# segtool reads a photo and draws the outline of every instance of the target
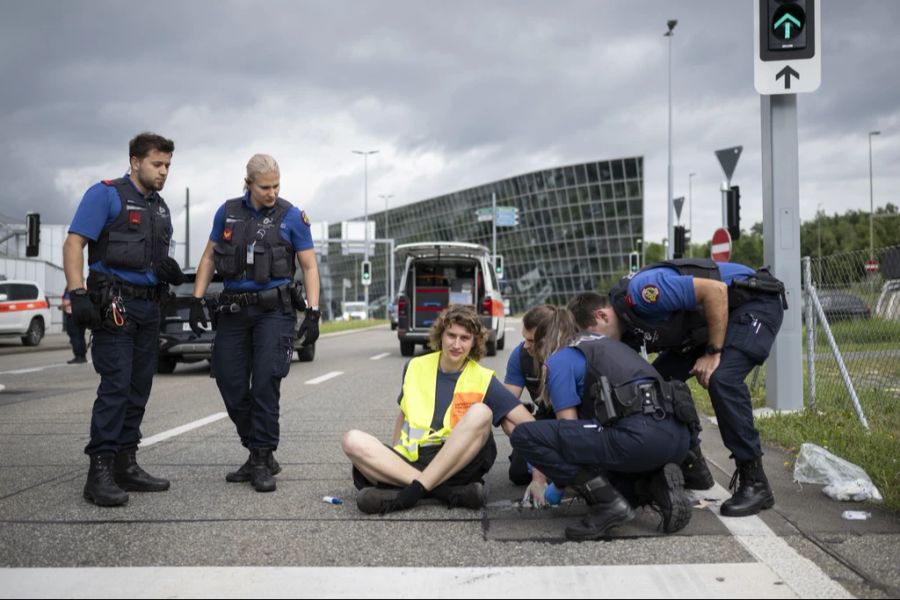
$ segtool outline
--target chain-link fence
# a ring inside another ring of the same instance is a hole
[[[814,411],[839,412],[854,410],[861,423],[868,429],[872,423],[895,432],[900,430],[900,246],[867,251],[856,251],[815,258],[804,258],[804,321],[806,328],[804,341],[807,366],[807,408]]]

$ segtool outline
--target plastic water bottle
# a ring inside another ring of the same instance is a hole
[[[343,504],[343,500],[339,498],[330,496],[323,496],[322,499],[323,502],[336,505],[339,505]]]
[[[558,506],[561,502],[563,495],[563,491],[557,488],[554,483],[550,483],[545,490],[544,497],[548,504],[552,506]]]

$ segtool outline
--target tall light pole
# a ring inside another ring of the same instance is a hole
[[[821,236],[821,226],[822,208],[823,204],[818,202],[817,209],[817,233],[818,257],[820,261],[822,257]]]
[[[870,260],[874,260],[874,210],[873,187],[872,147],[872,137],[876,135],[880,135],[881,131],[871,131],[868,133],[869,151],[869,166],[870,200]]]
[[[378,153],[378,150],[371,150],[367,151],[353,150],[352,152],[363,156],[364,160],[364,243],[364,261],[369,262],[369,246],[367,202],[367,160],[369,155]],[[369,315],[369,286],[364,284],[364,298],[367,319]]]
[[[688,178],[689,176],[689,195],[688,199],[689,205],[689,223],[690,239],[691,241],[688,247],[688,256],[692,258],[693,225],[692,227],[692,178],[697,174],[694,172],[690,172]]]
[[[394,294],[393,291],[393,282],[390,276],[390,245],[385,243],[386,249],[386,262],[385,266],[386,270],[386,287],[385,291],[387,298],[385,306],[386,313],[388,321],[390,318],[390,305],[393,301]],[[388,240],[389,236],[389,199],[395,196],[392,194],[383,194],[378,197],[384,200],[385,206],[385,220],[384,233],[383,237]]]
[[[667,21],[668,31],[663,35],[669,38],[668,69],[668,178],[667,193],[668,215],[668,233],[667,237],[670,243],[667,246],[666,255],[667,259],[673,259],[674,244],[670,241],[674,239],[674,221],[673,186],[672,143],[672,41],[674,34],[674,29],[677,24],[677,20],[672,19]]]

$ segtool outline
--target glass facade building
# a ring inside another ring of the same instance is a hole
[[[578,291],[596,289],[627,272],[629,254],[637,248],[637,240],[643,237],[643,157],[629,157],[540,170],[409,204],[369,215],[376,222],[377,238],[394,238],[396,244],[432,241],[456,241],[482,244],[490,249],[492,244],[492,222],[477,220],[476,211],[483,208],[490,212],[492,194],[496,194],[498,207],[517,207],[518,223],[515,227],[497,227],[497,253],[504,257],[504,270],[501,288],[514,313],[544,302],[563,305]],[[323,283],[323,299],[336,317],[342,300],[362,300],[363,288],[359,282],[362,254],[342,254],[340,243],[330,243],[327,253],[320,258]],[[389,291],[388,278],[387,245],[378,244],[371,251],[373,279],[369,294],[374,316],[382,316]],[[329,239],[341,238],[341,224],[336,222],[329,227]],[[404,266],[398,262],[395,274],[398,282]]]

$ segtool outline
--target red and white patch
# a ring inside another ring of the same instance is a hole
[[[641,297],[643,301],[649,304],[654,304],[658,301],[660,293],[659,288],[654,285],[645,285],[641,290]]]
[[[223,239],[226,241],[230,241],[232,238],[232,231],[234,231],[230,228],[225,228],[223,231]]]

